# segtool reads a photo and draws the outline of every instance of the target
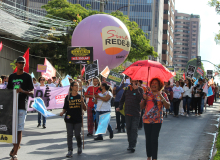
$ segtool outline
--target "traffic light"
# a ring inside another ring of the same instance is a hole
[[[201,56],[197,56],[197,66],[201,66]]]

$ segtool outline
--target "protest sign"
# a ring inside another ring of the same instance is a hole
[[[34,102],[34,98],[39,97],[43,100],[47,109],[52,109],[63,108],[65,98],[69,91],[69,87],[35,87],[34,90],[34,94],[31,98],[30,96],[28,102],[28,107],[27,111],[34,111],[34,108],[31,107]]]
[[[213,77],[213,70],[207,70],[207,78],[210,79]]]
[[[51,79],[53,79],[51,78],[56,76],[56,70],[46,58],[45,59],[44,65],[48,66],[47,67],[46,72],[41,72],[41,74],[44,78],[45,77],[46,80]]]
[[[111,83],[112,84],[118,85],[119,86],[123,80],[124,80],[125,76],[114,72],[112,71],[110,71],[110,72],[106,80],[106,81]]]
[[[93,63],[93,47],[68,47],[67,50],[67,55],[69,64],[89,64]]]
[[[18,110],[18,95],[16,92],[16,90],[0,90],[0,142],[13,143],[17,143],[17,128]]]
[[[93,78],[99,75],[99,71],[98,60],[96,60],[92,63],[94,64],[91,64],[85,65],[85,79],[88,80]]]
[[[101,134],[105,134],[107,130],[107,129],[111,116],[110,112],[103,114],[99,116],[99,120],[98,127],[96,131],[95,135]]]
[[[204,72],[201,68],[200,69],[198,66],[197,71],[201,76],[203,76]]]
[[[186,77],[193,78],[196,67],[191,65],[189,65],[188,68],[186,75]]]
[[[110,72],[110,70],[108,66],[106,66],[106,68],[100,73],[103,77],[107,78]]]
[[[46,72],[47,70],[47,66],[46,65],[38,64],[37,67],[37,72]],[[32,73],[33,73],[33,72],[32,71]]]

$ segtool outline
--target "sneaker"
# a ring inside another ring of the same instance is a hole
[[[109,137],[111,140],[114,136],[113,132],[114,131],[110,132]]]
[[[99,136],[95,138],[93,139],[95,140],[103,140],[103,137]]]
[[[131,147],[129,145],[127,149],[129,152],[131,149]]]
[[[90,133],[87,134],[88,137],[92,137],[93,135]]]
[[[37,127],[40,127],[41,125],[42,124],[38,124]]]
[[[45,127],[47,126],[43,125],[43,129],[47,128]]]
[[[187,115],[186,113],[186,117],[189,117],[188,113]]]
[[[79,156],[82,152],[82,147],[78,147],[78,152],[77,152]]]
[[[67,157],[69,158],[73,156],[71,155],[73,155],[71,150],[69,150],[66,156]]]
[[[135,148],[131,148],[130,152],[131,150],[131,153],[134,153],[135,152]]]

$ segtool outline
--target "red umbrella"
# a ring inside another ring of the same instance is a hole
[[[158,78],[161,80],[166,82],[170,80],[169,79],[173,77],[173,74],[165,67],[160,63],[155,61],[147,60],[140,60],[142,61],[138,61],[129,66],[123,73],[130,77],[131,77],[132,80],[137,80],[150,81],[154,78]]]

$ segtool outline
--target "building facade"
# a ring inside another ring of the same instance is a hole
[[[173,64],[173,59],[174,37],[174,25],[175,15],[174,17],[175,9],[175,0],[164,0],[164,10],[163,27],[163,33],[162,50],[162,56],[163,64],[165,64],[167,66],[172,66]]]
[[[185,71],[187,63],[189,60],[195,58],[200,55],[200,16],[191,14],[179,13],[176,9],[175,14],[175,21],[174,40],[174,58],[173,62],[176,69],[177,70]]]

